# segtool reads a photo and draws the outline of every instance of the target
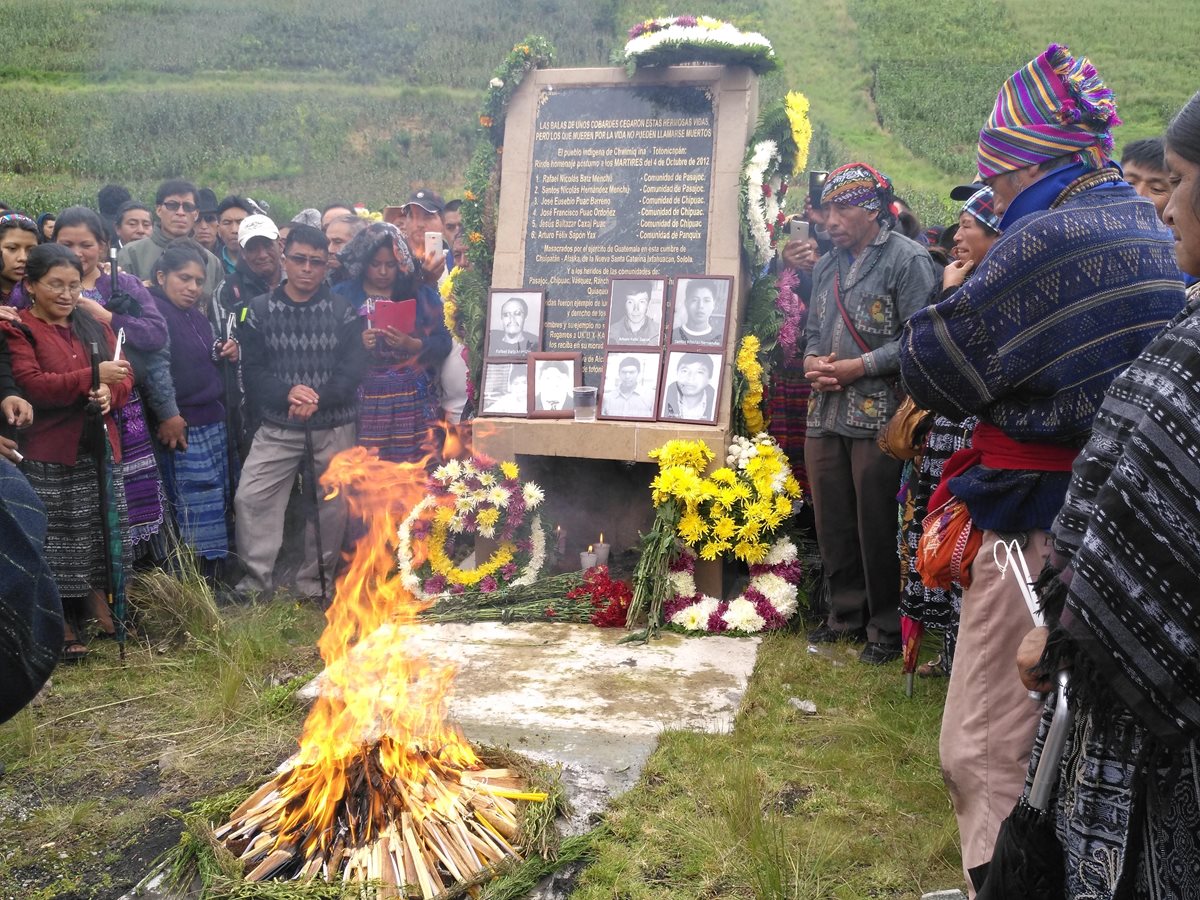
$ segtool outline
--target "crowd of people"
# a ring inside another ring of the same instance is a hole
[[[901,615],[944,632],[943,652],[922,673],[950,677],[939,748],[971,893],[985,890],[1000,824],[1026,789],[1059,697],[1043,698],[1056,671],[1070,669],[1075,723],[1061,760],[1055,818],[1068,897],[1200,897],[1200,772],[1194,746],[1200,723],[1200,582],[1200,394],[1200,288],[1184,294],[1200,277],[1200,93],[1177,114],[1164,136],[1129,142],[1114,160],[1115,99],[1088,60],[1054,44],[1005,81],[978,140],[978,181],[950,192],[962,209],[950,227],[923,229],[883,172],[853,161],[814,181],[804,209],[811,236],[787,242],[776,265],[790,270],[808,315],[796,357],[771,373],[771,427],[807,484],[829,608],[810,642],[862,642],[861,662],[883,665],[901,656]],[[297,475],[312,483],[336,453],[357,443],[401,463],[427,457],[437,428],[458,424],[467,401],[465,356],[445,327],[437,285],[455,263],[467,265],[458,205],[419,189],[391,221],[371,222],[339,202],[278,225],[260,203],[166,180],[149,208],[115,185],[101,190],[96,211],[78,205],[35,219],[14,210],[0,215],[0,409],[9,432],[0,442],[0,476],[18,508],[0,517],[0,528],[43,546],[49,573],[24,565],[38,585],[54,580],[66,614],[60,659],[84,658],[86,621],[113,636],[123,625],[111,613],[130,567],[167,561],[173,540],[188,546],[215,587],[233,602],[270,592],[289,578],[300,596],[323,594],[337,564],[348,521],[341,501],[321,503],[296,572],[282,572],[279,555],[298,505]],[[709,334],[715,295],[702,283],[687,298],[688,333]],[[380,302],[415,300],[412,331],[372,321]],[[492,345],[525,341],[523,301],[511,299]],[[46,511],[45,536],[19,514],[36,496]],[[644,293],[618,325],[638,330],[650,297]],[[29,549],[14,535],[4,550],[13,559]],[[1038,603],[1021,573],[1037,578]]]
[[[809,634],[810,642],[864,642],[860,660],[879,665],[901,656],[900,615],[945,632],[943,651],[922,673],[950,677],[938,751],[956,815],[970,896],[1004,896],[992,867],[999,831],[1040,764],[1058,776],[1053,817],[1062,897],[1200,897],[1200,782],[1195,753],[1200,715],[1200,621],[1196,609],[1200,552],[1200,398],[1196,394],[1200,253],[1200,93],[1177,114],[1164,137],[1131,141],[1114,161],[1112,129],[1121,124],[1113,95],[1090,62],[1054,44],[1005,81],[978,139],[978,182],[953,189],[963,206],[954,230],[923,232],[883,174],[860,162],[831,171],[807,213],[817,235],[782,251],[783,265],[796,268],[808,315],[801,363],[776,374],[775,422],[785,447],[805,461],[829,603],[827,620]],[[1062,697],[1052,689],[1061,670],[1069,671],[1068,705],[1075,715],[1064,753],[1040,758]]]

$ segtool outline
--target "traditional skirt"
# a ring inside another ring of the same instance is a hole
[[[921,454],[906,471],[910,473],[906,479],[899,533],[899,552],[901,563],[901,586],[900,613],[928,627],[942,630],[944,642],[943,663],[949,670],[956,642],[962,591],[957,584],[950,590],[926,587],[917,572],[915,564],[917,547],[922,534],[921,524],[927,513],[929,499],[940,481],[944,464],[953,453],[968,446],[975,422],[973,418],[959,424],[939,415],[928,434]]]
[[[417,366],[371,367],[361,384],[359,398],[358,443],[369,449],[377,449],[381,459],[394,462],[416,462],[428,452],[429,429],[437,422],[437,401],[431,378],[424,368]]]
[[[221,559],[228,555],[230,543],[228,513],[231,507],[232,487],[229,476],[229,457],[225,422],[219,422],[209,425],[188,427],[187,450],[163,452],[163,478],[181,539],[204,559]]]
[[[90,455],[81,451],[74,466],[25,459],[20,467],[46,508],[48,524],[45,552],[51,571],[64,601],[84,599],[93,590],[104,590],[106,586],[105,563],[96,463]],[[127,510],[123,481],[117,464],[115,478],[113,467],[106,467],[106,492],[110,501],[106,509],[109,528],[116,607],[113,615],[122,616],[124,607],[124,575],[132,563],[130,540],[125,539]]]
[[[787,456],[794,474],[807,495],[809,488],[804,461],[804,450],[808,405],[812,387],[804,376],[802,360],[797,360],[792,363],[779,367],[772,371],[769,386],[768,406],[769,420],[768,432],[774,437]]]
[[[126,404],[114,412],[113,417],[119,428],[122,457],[122,468],[125,493],[129,507],[129,539],[133,546],[135,558],[142,555],[149,549],[147,543],[157,535],[164,521],[165,497],[154,450],[154,446],[139,393],[135,387]]]

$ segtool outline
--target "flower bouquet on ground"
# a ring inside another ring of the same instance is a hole
[[[793,587],[800,581],[795,548],[789,542],[775,541],[774,533],[792,514],[802,492],[782,451],[771,437],[761,433],[753,438],[736,437],[728,450],[727,465],[706,476],[702,474],[715,456],[703,441],[671,441],[649,454],[659,462],[659,473],[651,484],[656,515],[651,531],[644,537],[627,624],[631,628],[646,618],[646,638],[665,622],[665,602],[683,597],[693,602],[673,607],[671,617],[678,615],[684,607],[712,599],[700,597],[692,577],[696,557],[712,561],[729,555],[751,566],[752,588],[769,600],[759,605],[749,593],[725,606],[718,617],[725,627],[711,630],[755,631],[783,624],[795,610],[795,598],[767,575],[791,581]],[[713,600],[702,630],[722,602]],[[687,622],[698,622],[699,610]],[[691,579],[689,587],[681,573]],[[751,606],[757,619],[749,616]]]
[[[760,74],[774,69],[777,64],[774,51],[769,41],[762,34],[743,32],[731,23],[707,16],[684,15],[649,19],[637,24],[629,32],[629,40],[623,49],[614,54],[614,63],[625,66],[630,76],[643,66],[660,66],[699,62],[726,65],[745,65]]]
[[[534,512],[544,499],[544,492],[535,482],[519,482],[519,469],[514,462],[496,462],[477,456],[465,461],[451,460],[433,471],[429,495],[412,509],[398,530],[397,566],[405,588],[423,601],[473,591],[485,594],[535,583],[546,559],[546,536],[540,514]],[[472,568],[461,564],[475,553],[477,537],[497,541],[497,547],[487,560],[477,560]]]

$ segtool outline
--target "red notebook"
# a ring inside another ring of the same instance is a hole
[[[370,327],[377,329],[385,329],[389,327],[394,327],[404,334],[411,334],[415,327],[416,299],[409,299],[400,301],[376,301],[370,320]]]

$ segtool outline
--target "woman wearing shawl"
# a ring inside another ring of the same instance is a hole
[[[347,278],[335,290],[353,303],[370,326],[363,332],[363,341],[370,357],[370,367],[360,387],[358,441],[363,447],[377,449],[381,458],[395,462],[417,462],[427,451],[429,430],[437,421],[438,400],[433,376],[449,352],[451,340],[443,321],[440,297],[435,288],[422,284],[410,250],[399,230],[393,224],[375,222],[357,234],[338,255]],[[404,334],[394,327],[376,328],[370,324],[378,301],[416,299],[415,325],[412,334]]]
[[[1058,834],[1064,850],[1067,898],[1200,898],[1200,652],[1200,395],[1195,386],[1200,367],[1200,292],[1193,286],[1186,308],[1111,386],[1096,417],[1092,437],[1075,464],[1066,500],[1054,526],[1054,554],[1038,585],[1054,625],[1038,673],[1072,668],[1071,702],[1077,707],[1074,729],[1060,765],[1056,809]],[[1168,128],[1166,158],[1174,190],[1163,219],[1174,232],[1176,257],[1183,272],[1200,275],[1200,96],[1196,94]],[[1029,686],[1034,674],[1028,667],[1045,635],[1028,636],[1020,665]],[[1048,707],[1034,757],[1035,766],[1051,711]]]

